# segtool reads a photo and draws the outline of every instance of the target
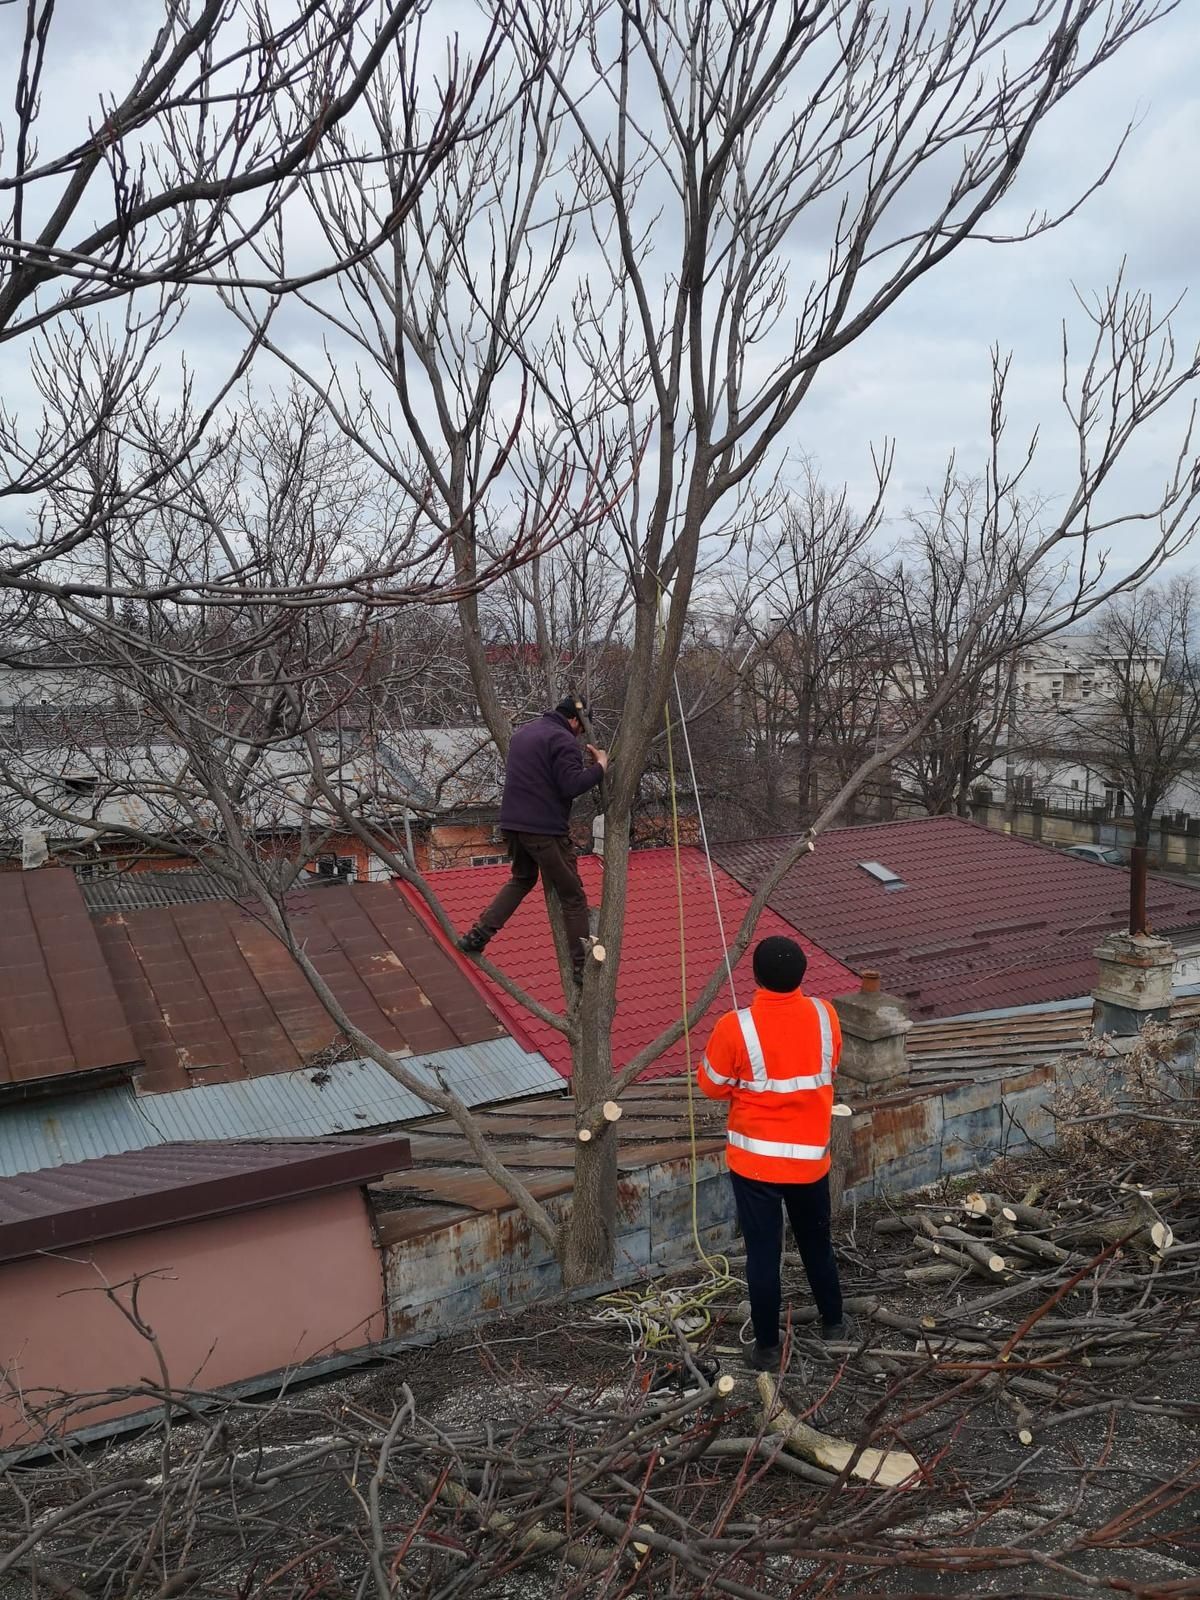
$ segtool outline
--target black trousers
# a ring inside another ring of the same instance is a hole
[[[479,919],[479,926],[492,936],[500,930],[536,885],[541,874],[559,899],[573,963],[578,967],[583,963],[585,954],[584,942],[589,933],[588,904],[570,837],[547,836],[505,831],[511,864],[511,876]]]
[[[810,1184],[786,1184],[753,1180],[731,1171],[730,1177],[747,1253],[747,1282],[756,1343],[768,1349],[780,1342],[782,1218],[785,1208],[822,1322],[835,1323],[842,1318],[842,1293],[831,1237],[831,1210],[828,1175]]]

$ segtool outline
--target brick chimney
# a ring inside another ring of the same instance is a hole
[[[1093,1026],[1097,1033],[1125,1037],[1138,1035],[1146,1019],[1168,1021],[1170,1013],[1175,956],[1170,942],[1149,932],[1147,916],[1147,852],[1145,846],[1135,845],[1130,853],[1130,906],[1128,931],[1111,933],[1094,953],[1100,966],[1099,981],[1093,992]]]
[[[1093,992],[1093,1025],[1096,1032],[1120,1037],[1136,1035],[1147,1020],[1166,1021],[1170,1015],[1175,954],[1170,941],[1147,933],[1116,932],[1108,936],[1094,953],[1099,964],[1099,980]]]
[[[899,998],[881,992],[879,972],[863,971],[860,991],[834,998],[842,1030],[843,1045],[838,1074],[847,1090],[852,1083],[857,1096],[900,1088],[908,1082],[909,1068],[905,1045],[906,1036],[912,1025]]]

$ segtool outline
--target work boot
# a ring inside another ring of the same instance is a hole
[[[780,1369],[782,1357],[781,1347],[778,1343],[772,1346],[763,1346],[756,1342],[750,1351],[749,1360],[752,1369],[759,1372],[778,1373]]]
[[[847,1342],[854,1337],[853,1326],[851,1319],[844,1315],[836,1321],[822,1321],[820,1325],[819,1336],[823,1342],[832,1343],[840,1343]]]
[[[457,946],[460,951],[469,954],[481,954],[493,935],[476,923],[467,933],[457,939]]]

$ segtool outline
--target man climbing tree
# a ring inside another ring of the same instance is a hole
[[[585,763],[577,742],[584,730],[585,704],[570,695],[549,711],[517,731],[509,743],[500,819],[512,866],[511,878],[471,929],[457,941],[461,951],[478,955],[536,886],[541,873],[561,904],[576,984],[581,984],[589,928],[587,900],[569,833],[570,810],[574,799],[601,783],[608,766],[608,753],[588,743]]]
[[[746,1250],[746,1275],[755,1339],[750,1359],[756,1371],[779,1371],[782,1355],[780,1344],[782,1213],[786,1209],[821,1319],[821,1337],[830,1341],[846,1337],[839,1277],[831,1239],[830,1146],[834,1072],[841,1048],[840,1028],[833,1006],[800,991],[808,960],[799,944],[790,938],[775,935],[759,942],[752,957],[757,990],[749,1007],[725,1013],[716,1025],[698,1074],[699,1087],[708,1098],[729,1101],[726,1158]]]

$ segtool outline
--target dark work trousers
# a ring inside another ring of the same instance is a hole
[[[746,1275],[756,1343],[767,1349],[780,1343],[781,1282],[780,1277],[783,1236],[782,1213],[786,1209],[816,1305],[823,1323],[837,1323],[842,1317],[842,1298],[838,1270],[831,1239],[831,1209],[828,1175],[810,1183],[788,1184],[753,1180],[731,1171],[730,1177],[747,1253]]]
[[[516,911],[524,899],[537,885],[540,874],[555,892],[561,906],[572,959],[577,968],[583,965],[585,951],[584,941],[589,933],[587,896],[577,866],[573,845],[568,836],[549,836],[505,831],[505,836],[512,865],[510,878],[479,920],[479,926],[490,935],[494,935]]]

